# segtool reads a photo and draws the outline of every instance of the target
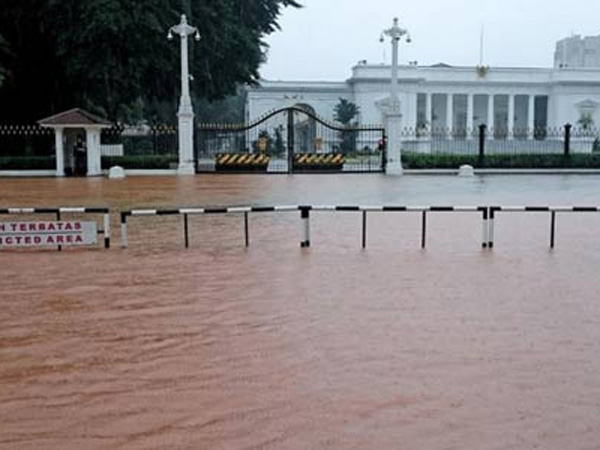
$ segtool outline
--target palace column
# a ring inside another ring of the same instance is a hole
[[[467,94],[467,118],[466,122],[467,134],[467,139],[472,139],[474,132],[474,94]]]
[[[431,135],[433,126],[433,115],[432,94],[430,93],[426,93],[426,100],[425,113],[427,129],[430,135]]]
[[[417,112],[418,108],[418,97],[417,93],[406,93],[406,100],[407,98],[406,104],[407,108],[406,110],[406,114],[404,115],[406,123],[413,129],[413,132],[416,132],[418,125],[418,116]]]
[[[454,113],[453,106],[454,94],[447,94],[446,111],[446,127],[447,139],[451,139],[453,135],[453,125]]]
[[[102,175],[101,162],[101,150],[100,146],[101,138],[101,129],[95,128],[86,128],[85,130],[86,134],[87,176],[95,176]]]
[[[508,99],[508,108],[507,139],[511,140],[514,136],[514,131],[515,109],[515,94],[509,94]]]
[[[63,138],[64,134],[63,132],[63,128],[57,126],[54,131],[55,133],[55,145],[56,167],[56,177],[65,177],[64,160],[64,142]]]
[[[528,115],[527,126],[528,128],[527,133],[528,139],[533,139],[535,132],[534,127],[535,129],[535,95],[530,95],[528,101],[529,99],[528,108]]]
[[[488,95],[488,104],[487,123],[487,127],[490,139],[494,139],[495,116],[495,98],[494,94],[490,94],[492,95]]]

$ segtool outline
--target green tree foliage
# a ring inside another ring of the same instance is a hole
[[[192,90],[196,98],[210,101],[219,100],[236,93],[236,87],[244,83],[255,84],[259,78],[258,68],[265,59],[266,45],[263,38],[278,29],[277,20],[284,7],[300,7],[295,0],[3,0],[0,10],[0,27],[4,40],[0,40],[0,66],[9,74],[0,88],[0,120],[32,121],[63,109],[80,106],[115,120],[130,121],[143,118],[153,121],[173,120],[179,93],[179,42],[166,40],[167,29],[178,22],[181,11],[186,12],[190,23],[199,28],[203,40],[190,44],[191,71],[193,75]]]
[[[202,123],[243,123],[245,119],[244,113],[245,111],[246,93],[244,89],[238,89],[237,94],[226,98],[222,100],[212,101],[205,99],[200,99],[196,100],[195,105],[196,119]]]
[[[7,45],[5,40],[1,34],[0,35],[0,89],[7,75],[7,73],[2,62],[3,58],[2,57],[3,54],[6,54],[7,50]]]
[[[334,107],[334,118],[343,125],[348,128],[357,127],[358,123],[354,120],[358,115],[360,111],[358,106],[356,104],[345,99],[340,98],[340,102]],[[349,129],[340,132],[341,145],[340,148],[343,154],[349,154],[356,151],[357,132],[355,130]]]
[[[253,151],[255,153],[263,153],[272,154],[273,146],[273,140],[270,134],[267,130],[261,130],[257,139],[252,143]],[[261,149],[261,141],[265,142],[263,143],[264,147]]]
[[[283,126],[281,125],[275,129],[274,153],[276,155],[283,155],[286,151],[285,143],[283,137]]]
[[[335,106],[334,111],[334,116],[335,120],[346,126],[350,125],[354,119],[358,116],[359,112],[359,108],[356,104],[345,99],[340,98],[340,102]]]

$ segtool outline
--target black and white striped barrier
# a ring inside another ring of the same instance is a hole
[[[34,207],[28,207],[24,208],[0,208],[0,215],[30,215],[34,214],[55,215],[57,221],[61,221],[64,214],[97,214],[103,216],[103,228],[98,230],[98,234],[102,234],[104,238],[104,248],[109,250],[110,246],[111,235],[110,222],[110,212],[108,208],[84,207],[66,207],[50,208],[42,207],[38,208]],[[59,251],[62,250],[62,246],[58,245],[57,247]]]
[[[550,214],[550,248],[554,248],[556,239],[556,229],[557,213],[575,213],[600,212],[600,207],[596,206],[493,206],[489,208],[489,221],[487,235],[488,247],[493,248],[495,244],[494,242],[495,228],[495,218],[497,213],[504,212],[538,213],[545,212]]]
[[[235,207],[213,208],[185,208],[160,210],[156,209],[140,209],[124,211],[121,212],[121,240],[123,249],[128,246],[127,221],[128,217],[159,216],[173,216],[177,215],[183,217],[183,226],[185,247],[189,249],[189,230],[188,217],[191,215],[208,215],[231,214],[243,214],[244,218],[244,224],[245,244],[247,248],[250,244],[249,235],[249,213],[282,212],[298,211],[300,206],[281,206],[267,207],[255,206],[253,207]]]
[[[249,213],[284,212],[299,211],[302,223],[300,247],[306,248],[311,246],[310,233],[310,211],[348,212],[362,212],[362,247],[367,248],[367,213],[372,212],[386,213],[391,212],[420,212],[422,216],[421,237],[421,247],[426,248],[427,224],[428,213],[451,212],[474,212],[481,213],[483,218],[483,234],[482,247],[488,247],[488,207],[478,206],[351,206],[299,205],[297,206],[270,206],[207,208],[185,208],[161,210],[157,209],[138,209],[121,212],[121,239],[123,248],[128,247],[127,221],[129,217],[158,216],[165,216],[176,215],[183,216],[183,229],[185,248],[189,248],[189,236],[188,215],[236,214],[244,214],[244,222],[245,246],[249,246]]]

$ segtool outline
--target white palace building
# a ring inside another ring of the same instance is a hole
[[[514,137],[533,138],[533,129],[561,127],[570,122],[575,127],[585,123],[587,128],[600,125],[600,37],[586,37],[574,36],[557,42],[554,68],[522,68],[477,66],[463,67],[438,64],[431,66],[407,65],[399,68],[399,91],[403,128],[416,130],[443,130],[456,136],[461,129],[466,136],[481,124],[486,124],[491,130],[501,130],[496,136],[510,139]],[[312,111],[327,120],[334,120],[334,107],[343,98],[356,104],[360,109],[359,124],[383,124],[383,110],[390,94],[391,66],[370,64],[363,60],[352,68],[352,75],[347,81],[327,82],[262,81],[261,86],[247,89],[246,119],[250,122],[273,110],[293,106],[298,106]]]

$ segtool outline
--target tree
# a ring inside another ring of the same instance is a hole
[[[198,99],[195,103],[196,119],[200,122],[227,123],[243,123],[245,118],[246,91],[240,87],[237,94],[218,101],[210,101],[206,99]]]
[[[283,155],[286,151],[285,143],[284,142],[282,132],[283,134],[283,126],[281,125],[275,129],[274,153],[276,155]]]
[[[3,66],[2,61],[2,55],[7,51],[7,47],[6,42],[2,36],[0,33],[0,89],[6,77],[7,73]]]
[[[334,116],[335,120],[346,126],[350,125],[353,120],[358,116],[359,112],[359,108],[356,104],[345,99],[340,98],[340,102],[335,106],[334,111]]]
[[[340,102],[334,108],[334,119],[339,122],[347,128],[356,128],[358,124],[354,119],[359,115],[359,108],[356,104],[345,99],[340,98]],[[353,129],[340,131],[341,146],[341,150],[343,154],[351,153],[356,151],[357,131]]]
[[[253,153],[264,153],[271,154],[273,147],[273,140],[269,132],[265,129],[260,130],[258,137],[252,144],[253,149]]]
[[[3,0],[0,16],[0,26],[8,51],[0,51],[0,65],[11,74],[0,89],[0,120],[35,120],[63,109],[80,106],[114,120],[133,121],[141,118],[132,116],[141,114],[147,119],[157,121],[174,120],[179,92],[179,43],[166,41],[166,33],[169,27],[179,22],[180,12],[185,11],[190,22],[199,28],[203,40],[191,44],[190,67],[194,78],[192,90],[197,99],[213,101],[235,94],[237,85],[258,83],[260,64],[265,61],[266,47],[264,37],[278,29],[277,19],[284,7],[300,7],[296,0],[144,0]]]

